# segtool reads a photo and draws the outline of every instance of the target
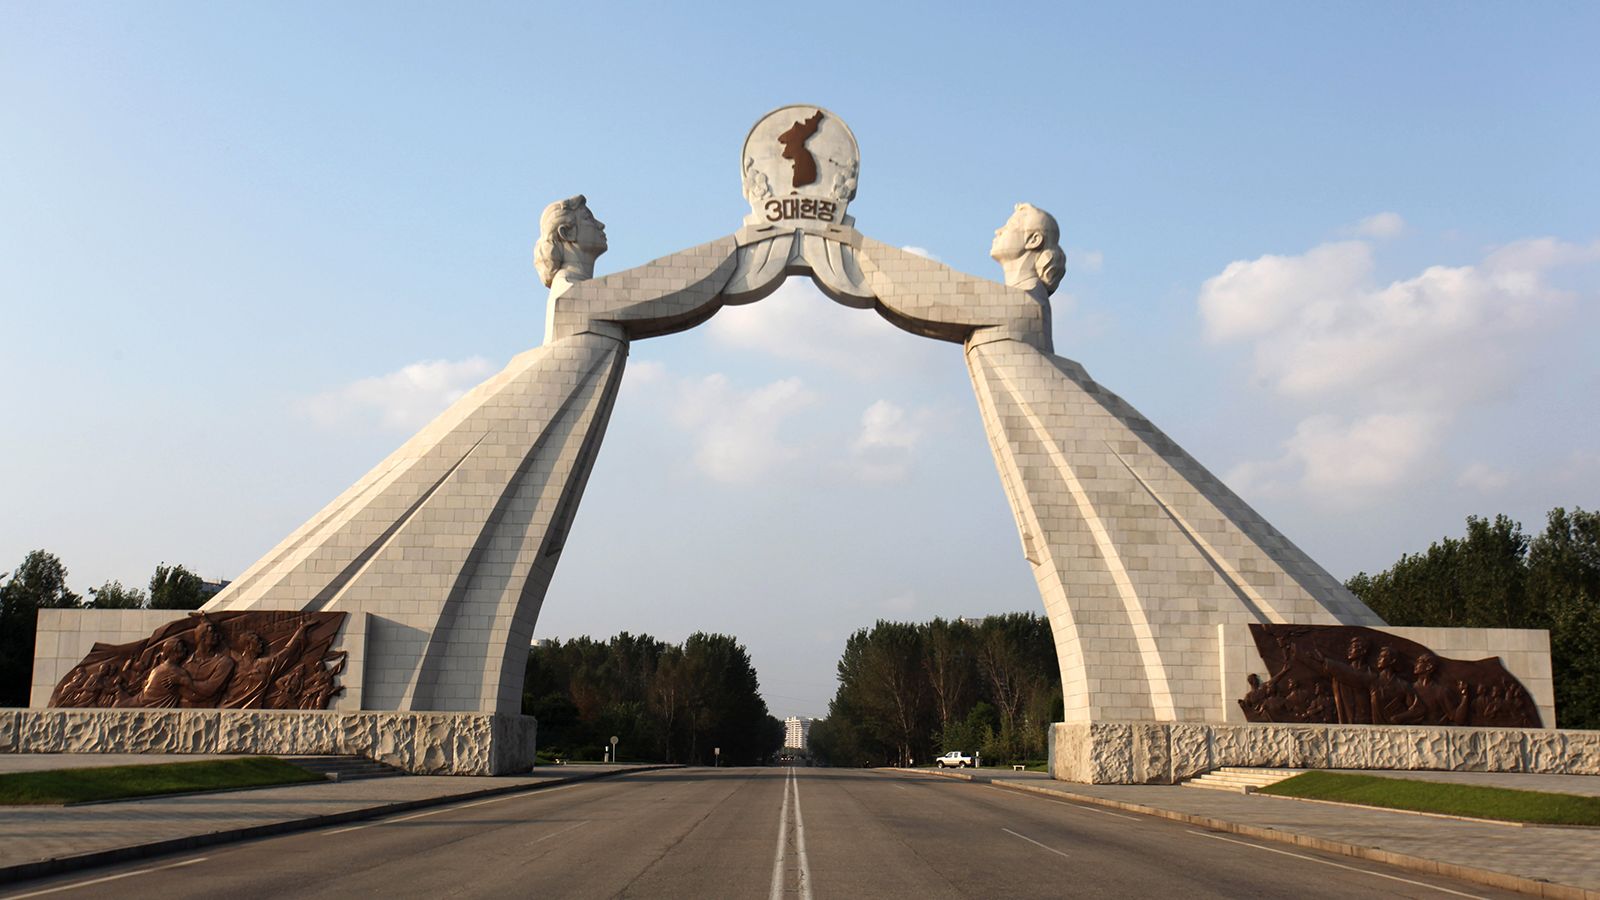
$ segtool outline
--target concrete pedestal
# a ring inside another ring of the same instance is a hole
[[[1175,783],[1224,766],[1287,768],[1436,770],[1600,775],[1600,731],[1420,726],[1171,723],[1102,721],[1053,724],[1050,734],[1049,772],[1056,780],[1100,784]]]
[[[453,775],[497,775],[528,771],[534,764],[537,724],[534,717],[485,713],[183,709],[0,709],[0,753],[169,753],[291,755],[361,755],[414,774]]]

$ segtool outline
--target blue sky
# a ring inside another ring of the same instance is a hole
[[[734,231],[743,215],[737,155],[744,133],[768,108],[820,103],[849,121],[863,150],[857,222],[863,232],[993,278],[988,237],[1020,199],[1052,211],[1062,223],[1070,267],[1057,299],[1057,346],[1161,426],[1339,577],[1383,567],[1478,515],[1506,511],[1535,529],[1551,505],[1600,507],[1599,391],[1600,195],[1595,8],[1582,5],[1333,4],[892,6],[385,4],[0,3],[0,385],[1,567],[42,546],[64,557],[79,591],[113,578],[140,584],[162,559],[220,578],[235,575],[465,389],[541,339],[544,293],[530,262],[541,207],[584,191],[612,242],[599,271],[622,269]],[[749,643],[775,713],[821,714],[845,635],[876,620],[1039,609],[955,346],[918,340],[796,283],[689,333],[636,344],[623,396],[538,629],[541,637],[643,630],[675,641],[695,629],[730,631]]]

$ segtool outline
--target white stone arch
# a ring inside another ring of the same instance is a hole
[[[905,331],[962,345],[989,441],[1056,639],[1068,721],[1222,721],[1218,626],[1254,622],[1380,625],[1380,619],[1123,400],[1096,384],[1078,364],[1052,354],[1049,297],[968,275],[840,226],[791,231],[753,227],[622,272],[565,285],[552,294],[545,341],[470,392],[252,566],[208,605],[209,610],[308,609],[368,614],[362,708],[518,713],[526,647],[609,420],[631,342],[693,328],[729,304],[756,302],[793,275],[808,275],[835,301],[876,312]]]

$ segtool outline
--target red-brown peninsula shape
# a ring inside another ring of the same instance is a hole
[[[805,147],[805,143],[818,131],[823,114],[820,110],[808,118],[797,122],[778,136],[778,141],[785,147],[782,157],[791,161],[794,166],[792,185],[797,188],[817,182],[818,172],[815,157]]]
[[[154,708],[324,709],[344,689],[336,684],[346,662],[346,653],[329,651],[347,614],[342,612],[244,611],[192,614],[159,627],[149,638],[118,645],[98,643],[57,685],[48,704],[52,707],[87,708],[131,707]]]
[[[1249,721],[1397,725],[1446,725],[1492,727],[1543,727],[1538,709],[1520,681],[1506,669],[1498,657],[1469,661],[1442,658],[1421,644],[1385,632],[1358,626],[1282,625],[1251,624],[1251,634],[1271,676],[1264,681],[1254,674],[1249,675],[1250,691],[1238,701]]]

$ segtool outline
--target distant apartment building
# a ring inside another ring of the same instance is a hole
[[[784,747],[807,751],[809,734],[814,719],[807,717],[790,717],[785,720],[786,734]]]

